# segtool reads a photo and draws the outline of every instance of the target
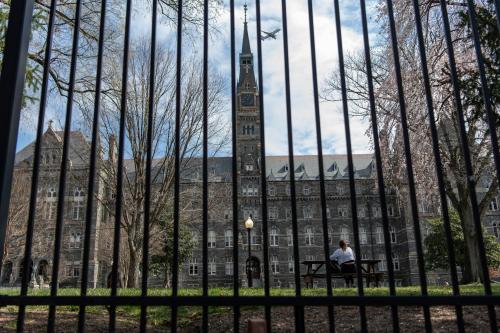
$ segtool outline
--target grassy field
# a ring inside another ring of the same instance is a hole
[[[148,307],[148,323],[152,326],[160,327],[168,324],[170,308],[164,307]],[[180,307],[179,312],[179,327],[194,320],[199,320],[202,311],[201,307]],[[119,306],[117,310],[117,316],[122,320],[137,321],[140,314],[140,306]],[[479,284],[460,285],[461,295],[480,295],[484,293],[483,286]],[[452,295],[452,287],[429,286],[429,295],[434,296]],[[420,286],[397,287],[397,295],[421,295]],[[390,294],[387,287],[365,288],[365,296],[382,296]],[[259,296],[264,295],[263,288],[240,288],[240,296]],[[356,296],[358,290],[354,288],[334,288],[334,296]],[[209,296],[232,296],[232,288],[210,288]],[[105,319],[108,311],[102,306],[87,306],[87,313],[99,316],[100,314]],[[303,296],[323,296],[327,294],[325,288],[318,288],[314,289],[303,289]],[[271,289],[271,296],[295,296],[295,289]],[[58,314],[78,314],[78,306],[61,306],[57,308]],[[150,288],[147,294],[151,296],[168,296],[172,292],[168,289]],[[140,296],[140,289],[118,289],[118,296]],[[58,295],[65,296],[79,296],[80,289],[63,288],[59,290]],[[179,289],[179,296],[194,296],[201,295],[201,289]],[[88,294],[94,296],[106,296],[110,294],[110,289],[89,289]],[[49,296],[49,289],[31,289],[28,294],[35,296]],[[47,306],[29,306],[27,309],[28,313],[42,313],[48,310]],[[14,296],[19,294],[19,289],[0,289],[0,295]],[[8,306],[0,308],[0,317],[2,312],[12,314],[17,312],[17,306]],[[209,307],[210,314],[228,312],[230,308],[216,307]],[[493,291],[494,295],[500,295],[500,284],[493,284]],[[259,307],[243,307],[241,311],[254,311]],[[11,320],[5,325],[15,327],[15,320]]]

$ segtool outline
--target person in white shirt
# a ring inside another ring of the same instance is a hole
[[[347,242],[344,240],[340,240],[339,245],[339,249],[335,250],[334,253],[330,256],[330,260],[337,262],[341,269],[342,273],[356,273],[355,266],[355,258],[353,250],[349,247]],[[353,274],[346,274],[344,278],[345,278],[346,286],[349,287],[354,287],[354,281]]]

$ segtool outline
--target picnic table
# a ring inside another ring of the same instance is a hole
[[[306,274],[302,274],[306,288],[313,286],[314,278],[326,278],[327,276],[326,272],[321,274],[319,271],[324,265],[326,269],[329,269],[332,278],[343,278],[347,275],[352,275],[353,277],[357,277],[357,273],[342,273],[339,266],[335,261],[313,260],[306,260],[301,263],[307,266]],[[383,273],[377,271],[376,266],[382,260],[372,259],[361,259],[360,262],[361,263],[362,275],[366,282],[366,286],[369,287],[371,282],[374,282],[377,288],[383,277]]]

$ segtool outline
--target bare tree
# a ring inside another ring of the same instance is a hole
[[[50,67],[51,87],[55,94],[65,96],[69,85],[69,72],[72,50],[72,37],[75,26],[76,0],[58,0],[55,12],[55,23]],[[78,74],[76,78],[74,91],[78,93],[91,92],[95,90],[95,68],[97,53],[101,13],[102,0],[81,0],[81,9],[79,30],[78,57]],[[35,0],[30,46],[28,56],[25,96],[26,101],[36,102],[41,84],[47,38],[47,33],[51,0]],[[105,52],[111,54],[119,54],[123,45],[124,23],[126,1],[120,0],[108,0],[106,9]],[[183,31],[189,35],[193,35],[203,28],[203,0],[188,0],[183,2]],[[177,20],[178,2],[169,0],[159,0],[160,18],[161,22],[175,27]],[[2,61],[2,56],[11,0],[0,0],[0,69]],[[217,32],[216,22],[223,8],[223,0],[210,0],[210,32]],[[134,13],[146,12],[152,0],[134,0],[133,5]]]
[[[140,40],[131,47],[128,80],[127,111],[125,115],[126,148],[123,190],[124,198],[121,225],[125,233],[127,263],[121,267],[129,269],[124,275],[126,287],[137,287],[142,252],[144,204],[147,143],[147,127],[149,92],[150,47],[147,40]],[[175,178],[174,167],[175,146],[176,82],[174,53],[161,45],[156,52],[157,65],[155,74],[152,146],[153,163],[151,213],[149,221],[153,237],[162,235],[157,228],[162,220],[172,212],[173,187]],[[202,73],[200,63],[194,56],[185,60],[182,67],[182,104],[180,112],[180,169],[183,176],[199,167],[196,157],[200,155],[202,147],[203,104]],[[102,164],[103,172],[100,174],[107,189],[108,199],[116,190],[117,167],[116,152],[121,105],[121,61],[115,58],[109,58],[106,67],[107,72],[103,83],[105,92],[103,96],[100,123],[100,138],[110,159]],[[211,72],[208,91],[209,147],[211,154],[215,154],[228,143],[228,126],[224,116],[225,84],[222,78],[216,73]],[[78,102],[90,126],[93,113],[93,99],[91,95],[83,94]],[[114,214],[114,200],[103,200],[109,211]],[[184,200],[182,210],[192,207],[189,200]]]
[[[463,274],[463,282],[483,280],[479,259],[478,235],[475,231],[459,128],[451,81],[441,14],[438,1],[431,0],[420,3],[421,11],[437,127],[440,135],[439,147],[445,169],[444,173],[446,192],[452,206],[459,214],[464,232],[468,253]],[[412,0],[394,2],[399,49],[410,140],[417,191],[421,200],[436,201],[437,185],[431,135],[416,33]],[[471,151],[474,177],[478,182],[480,215],[484,216],[492,199],[498,190],[498,180],[495,175],[490,138],[485,117],[484,102],[478,99],[480,85],[477,75],[475,56],[466,22],[466,4],[458,2],[449,5],[457,68],[462,81],[462,103],[464,107],[467,141]],[[388,26],[385,2],[380,0],[378,21],[383,31],[377,38],[372,53],[373,76],[383,162],[388,182],[398,187],[405,187],[407,178],[397,86],[390,39],[387,33]],[[367,118],[370,116],[365,56],[361,52],[346,55],[345,64],[348,97],[353,115]],[[341,88],[339,72],[333,72],[327,80],[322,97],[328,101],[339,101]],[[477,1],[478,8],[492,11],[492,1]],[[369,128],[367,134],[372,135]]]
[[[7,230],[6,239],[8,239],[12,242],[20,238],[24,238],[26,230],[24,226],[28,218],[29,192],[25,190],[29,188],[31,180],[29,169],[16,169],[12,178],[11,198],[9,206],[9,210],[7,224]],[[6,242],[3,250],[3,257],[7,259],[9,246],[9,242]]]

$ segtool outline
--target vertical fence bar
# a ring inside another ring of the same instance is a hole
[[[24,1],[15,1],[11,3],[5,41],[0,80],[0,104],[3,110],[0,114],[0,122],[2,126],[0,132],[0,151],[3,152],[4,162],[0,164],[0,262],[0,275],[2,267],[6,234],[7,228],[10,197],[19,123],[21,110],[30,35],[34,0],[26,0]]]
[[[440,152],[438,135],[435,118],[432,94],[430,83],[426,53],[419,5],[417,0],[413,0],[414,13],[422,72],[427,108],[429,115],[429,121],[432,139],[433,151],[436,167],[440,199],[442,207],[444,225],[446,237],[451,278],[452,282],[453,294],[457,296],[459,295],[458,279],[456,267],[456,262],[451,228],[443,174],[443,167]],[[457,321],[459,331],[463,332],[464,328],[463,315],[461,306],[455,306]],[[427,296],[427,291],[422,290],[422,295]],[[426,313],[426,326],[428,319]]]
[[[87,189],[87,201],[85,221],[84,244],[84,249],[82,263],[81,295],[86,297],[88,286],[89,262],[90,242],[92,226],[92,215],[94,204],[94,200],[99,200],[94,197],[98,152],[99,120],[101,104],[100,105],[101,96],[104,40],[106,16],[106,8],[107,0],[101,1],[101,12],[99,34],[96,79],[96,88],[94,104],[94,112],[92,126],[92,139],[89,170],[89,179]],[[78,326],[78,332],[82,333],[85,332],[85,306],[80,306]]]
[[[233,210],[233,254],[233,295],[235,300],[239,299],[239,277],[238,254],[238,240],[239,236],[238,219],[238,196],[237,145],[237,129],[236,124],[237,118],[236,111],[236,61],[235,56],[236,52],[235,45],[235,15],[234,0],[230,0],[230,24],[231,72],[231,106],[232,128],[232,178]],[[235,333],[239,332],[239,327],[240,309],[236,302],[233,308],[233,330]]]
[[[30,267],[32,251],[33,236],[35,221],[37,202],[38,187],[40,164],[41,149],[43,137],[48,85],[53,37],[55,12],[57,4],[57,0],[52,0],[49,15],[44,63],[39,110],[36,138],[33,159],[33,170],[31,182],[30,197],[26,235],[26,239],[24,252],[23,267]],[[20,296],[26,296],[27,294],[29,279],[29,269],[24,269],[23,271]],[[19,306],[17,322],[17,331],[21,333],[24,329],[25,305]]]
[[[117,184],[114,231],[113,257],[111,277],[111,297],[117,296],[117,288],[119,276],[119,270],[120,234],[122,211],[122,205],[124,200],[123,191],[124,158],[125,140],[125,121],[127,109],[128,75],[129,60],[130,38],[131,13],[132,9],[132,0],[127,0],[126,7],[124,45],[122,77],[122,86],[120,106],[119,137],[117,175]],[[111,305],[109,313],[109,331],[114,333],[116,326],[116,305]]]
[[[370,103],[370,111],[372,123],[373,139],[375,151],[377,175],[377,183],[379,192],[381,212],[384,231],[386,258],[388,264],[389,286],[390,295],[395,297],[394,272],[392,264],[390,238],[388,230],[389,228],[389,224],[387,210],[387,203],[383,170],[383,166],[379,141],[379,134],[376,110],[373,82],[372,68],[368,30],[368,27],[365,0],[360,0],[361,13],[364,45],[364,49],[366,62],[368,87]],[[391,306],[393,329],[394,333],[399,331],[399,321],[397,307],[393,305]]]
[[[261,21],[260,0],[255,0],[256,8],[256,26],[257,46],[258,66],[259,98],[260,124],[260,153],[261,157],[260,162],[262,206],[263,239],[263,250],[264,272],[264,292],[266,297],[270,297],[269,264],[269,251],[268,247],[269,243],[268,226],[267,186],[266,165],[265,140],[265,128],[264,105],[264,95],[262,61],[261,28]],[[265,314],[267,329],[270,333],[271,329],[271,308],[267,304],[265,307]]]
[[[470,151],[467,134],[465,126],[464,115],[461,99],[460,85],[457,72],[450,26],[448,16],[447,5],[444,0],[440,0],[440,5],[444,27],[451,78],[460,134],[460,140],[466,169],[467,179],[467,184],[469,192],[475,229],[478,236],[478,243],[481,265],[483,272],[485,295],[491,295],[491,284],[490,284],[483,239],[480,217],[477,200],[477,195],[475,189],[476,185],[476,181],[474,176]],[[488,306],[490,325],[492,332],[497,332],[497,327],[495,310],[493,306]]]
[[[292,228],[294,268],[295,294],[297,298],[301,296],[301,287],[299,258],[298,235],[297,209],[296,198],[296,189],[294,159],[293,136],[293,132],[291,106],[290,77],[289,60],[288,34],[287,13],[286,0],[282,0],[282,15],[283,37],[284,59],[285,89],[286,105],[287,127],[288,151],[288,173],[290,184],[290,200],[291,206]],[[304,322],[301,317],[302,309],[299,305],[294,307],[295,317],[295,327],[296,331],[305,331]]]
[[[76,1],[75,18],[75,27],[74,25],[70,71],[65,124],[63,138],[63,148],[59,181],[56,225],[54,246],[53,265],[51,285],[50,296],[57,297],[60,257],[63,227],[65,215],[64,208],[64,202],[66,186],[66,178],[68,170],[71,126],[73,107],[74,88],[75,86],[79,36],[80,31],[81,11],[81,0]],[[56,307],[52,305],[49,309],[48,323],[47,332],[54,332],[55,328],[55,315]]]
[[[480,76],[481,85],[488,121],[488,125],[491,137],[491,142],[494,160],[496,168],[497,177],[500,177],[500,161],[498,141],[496,124],[495,123],[495,117],[492,110],[491,98],[485,71],[484,60],[481,49],[477,20],[473,1],[467,0],[467,3],[473,35],[474,44]],[[489,279],[489,273],[486,260],[486,256],[482,239],[482,229],[480,224],[476,224],[476,231],[479,235],[479,241],[483,246],[480,245],[481,260],[481,264],[483,272],[485,292],[487,295],[491,295],[491,287]],[[488,307],[488,309],[492,333],[497,330],[496,317],[494,307]],[[498,15],[499,1],[496,1],[498,28],[500,29],[500,19]]]
[[[182,71],[182,45],[183,1],[179,0],[177,7],[177,42],[176,79],[176,104],[175,127],[175,165],[174,169],[175,173],[174,192],[174,214],[173,237],[173,257],[172,280],[172,296],[178,296],[178,275],[179,259],[178,248],[179,244],[178,239],[179,235],[180,199],[180,152],[181,110],[181,97],[182,92],[181,87],[182,79],[181,75]],[[171,310],[171,329],[172,333],[177,332],[177,307],[173,306]]]
[[[346,135],[346,145],[348,156],[348,167],[352,217],[354,235],[355,247],[356,271],[357,275],[358,293],[359,296],[364,296],[363,281],[362,279],[361,252],[359,236],[359,224],[357,210],[356,193],[354,169],[352,154],[351,134],[350,129],[349,114],[347,96],[347,91],[345,79],[345,71],[343,51],[342,33],[340,13],[339,4],[339,0],[334,0],[335,19],[337,40],[337,45],[339,61],[339,70],[341,83],[342,97],[342,103],[344,118],[344,123]],[[364,306],[360,306],[360,319],[361,331],[367,332],[366,309]]]
[[[419,218],[414,176],[409,135],[406,107],[399,55],[392,0],[387,0],[387,6],[394,63],[398,94],[398,98],[401,120],[403,141],[404,145],[407,177],[409,188],[411,210],[414,230],[417,255],[417,259],[419,274],[421,291],[422,295],[427,296],[427,282],[425,272]],[[429,307],[423,306],[426,332],[431,332],[432,330]]]
[[[203,201],[202,205],[203,217],[202,225],[203,233],[203,273],[202,282],[203,296],[208,297],[208,214],[208,148],[208,35],[209,5],[208,0],[204,0],[204,16],[203,39],[203,105],[203,161],[202,165],[203,181]],[[202,323],[202,332],[208,332],[208,306],[203,306]],[[237,247],[239,245],[233,241],[233,247]]]
[[[495,116],[493,112],[491,96],[487,80],[484,59],[481,48],[476,11],[473,2],[469,0],[467,0],[468,10],[472,32],[473,42],[475,50],[477,63],[480,75],[481,89],[486,111],[491,139],[492,151],[497,173],[497,177],[500,177],[500,161],[497,131],[497,127],[495,123]],[[485,261],[482,266],[484,275],[489,285],[489,275],[486,263]]]
[[[313,7],[312,0],[308,0],[308,17],[310,40],[311,63],[312,67],[312,74],[314,101],[316,136],[316,140],[318,159],[319,178],[320,192],[321,212],[323,235],[324,258],[325,262],[329,262],[330,250],[329,251],[328,236],[327,206],[326,198],[324,168],[320,114],[319,99],[319,93],[317,75],[316,52],[315,37],[314,22]],[[335,332],[334,310],[332,305],[328,305],[328,310],[329,328],[330,332]],[[326,264],[326,277],[327,295],[332,297],[331,271]]]
[[[157,12],[158,0],[153,0],[152,5],[151,40],[149,79],[148,113],[147,116],[147,129],[146,146],[147,152],[146,161],[145,180],[144,217],[142,269],[141,292],[141,296],[146,297],[148,293],[148,273],[150,220],[151,216],[151,188],[153,187],[152,180],[153,138],[153,133],[154,129],[153,124],[154,119],[153,115],[155,108],[156,52],[157,24]],[[140,332],[146,332],[147,328],[147,305],[141,305]]]

